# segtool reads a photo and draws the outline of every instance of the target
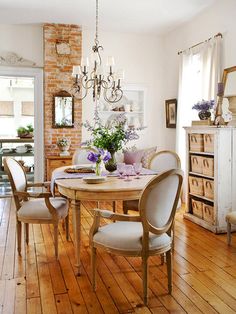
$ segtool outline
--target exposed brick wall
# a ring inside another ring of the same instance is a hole
[[[71,142],[70,153],[73,154],[74,150],[81,144],[81,128],[79,124],[82,120],[82,112],[81,101],[75,98],[74,101],[74,114],[75,128],[64,128],[52,129],[52,113],[53,99],[54,95],[62,90],[70,92],[73,84],[72,71],[73,65],[77,65],[80,63],[82,50],[82,34],[81,27],[77,25],[59,24],[44,24],[43,30],[44,38],[44,133],[45,155],[52,155],[60,153],[58,149],[51,149],[57,145],[55,145],[58,138],[63,136],[71,138]],[[66,42],[70,44],[71,51],[70,55],[58,55],[56,51],[56,42]]]

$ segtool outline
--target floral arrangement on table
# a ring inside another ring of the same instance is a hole
[[[61,152],[60,154],[61,156],[65,156],[69,155],[69,152],[68,152],[70,145],[70,139],[65,137],[63,137],[56,140],[58,141],[56,143],[58,147]]]
[[[111,158],[111,154],[109,152],[99,148],[99,149],[89,152],[88,155],[87,159],[92,162],[96,163],[95,172],[97,176],[100,176],[101,174],[101,165],[102,161],[106,164]]]
[[[121,114],[111,121],[103,125],[100,118],[99,119],[98,113],[95,112],[95,123],[93,127],[87,120],[83,125],[91,134],[91,140],[87,141],[86,145],[100,149],[106,150],[110,153],[111,157],[105,164],[106,169],[111,172],[116,170],[115,152],[121,150],[129,141],[139,139],[137,132],[143,128],[131,128],[127,126],[127,119],[124,113]]]
[[[213,108],[215,104],[215,102],[216,101],[212,100],[207,101],[203,99],[203,100],[196,103],[192,108],[200,112],[198,113],[200,120],[206,120],[210,118],[211,116],[211,114],[210,109],[214,109]]]

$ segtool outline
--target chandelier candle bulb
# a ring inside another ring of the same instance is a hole
[[[81,66],[86,67],[86,66],[89,67],[89,58],[87,57],[84,58],[83,56],[81,59]]]
[[[104,74],[103,70],[103,66],[102,65],[98,65],[97,68],[97,73],[99,76],[103,76],[103,72]]]
[[[107,66],[110,66],[111,67],[115,65],[114,57],[112,56],[108,56],[107,61]]]
[[[80,76],[81,74],[81,70],[80,66],[73,66],[73,69],[72,76],[76,76],[76,75]]]
[[[118,69],[117,74],[117,79],[119,80],[123,80],[124,78],[124,70],[122,69]]]

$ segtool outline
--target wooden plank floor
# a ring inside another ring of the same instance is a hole
[[[160,265],[160,257],[150,257],[149,268],[150,281],[149,286],[149,307],[144,307],[142,300],[142,290],[141,267],[140,258],[126,258],[118,256],[112,256],[102,250],[98,251],[98,263],[97,290],[94,294],[91,289],[90,256],[88,234],[92,219],[88,210],[96,204],[85,202],[82,207],[82,277],[75,276],[73,242],[66,241],[64,229],[60,226],[59,251],[59,261],[54,258],[53,235],[52,228],[47,225],[30,225],[30,242],[28,246],[23,245],[22,257],[18,256],[16,248],[15,225],[15,212],[13,202],[9,199],[0,199],[0,313],[8,313],[30,314],[39,313],[49,314],[58,313],[94,313],[187,313],[236,313],[236,235],[233,236],[232,248],[226,245],[226,235],[215,235],[192,223],[183,219],[180,212],[176,218],[176,231],[174,259],[173,290],[172,296],[167,294],[167,286],[166,267]],[[109,204],[103,204],[102,208],[109,207]]]

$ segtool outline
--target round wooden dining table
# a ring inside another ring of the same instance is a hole
[[[80,274],[80,254],[81,232],[81,201],[122,201],[139,199],[141,195],[142,191],[149,181],[153,179],[156,175],[143,175],[138,179],[132,178],[131,181],[127,181],[120,179],[117,177],[106,177],[105,181],[98,184],[89,184],[84,182],[82,178],[74,179],[57,179],[55,182],[57,186],[59,193],[71,200],[72,219],[73,225],[73,233],[75,253],[76,265],[78,268],[78,274]]]

